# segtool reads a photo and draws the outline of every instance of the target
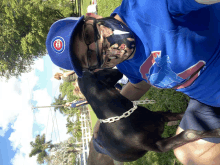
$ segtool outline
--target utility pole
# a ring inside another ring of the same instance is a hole
[[[87,100],[82,100],[78,101],[74,100],[72,103],[72,108],[78,107],[81,106],[88,104]],[[35,106],[37,107],[32,106],[32,109],[40,108],[44,108],[57,107],[62,107],[66,105],[51,105],[49,106]]]
[[[32,106],[32,109],[40,108],[44,108],[55,107],[63,107],[65,105],[52,105],[48,106],[35,106],[37,107]]]

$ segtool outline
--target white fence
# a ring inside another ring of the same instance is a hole
[[[84,105],[86,106],[82,106],[81,114],[80,119],[81,123],[82,137],[82,152],[80,160],[80,163],[81,161],[80,165],[87,165],[87,162],[89,154],[89,143],[92,137],[92,133],[91,129],[90,118],[89,114],[88,105]]]

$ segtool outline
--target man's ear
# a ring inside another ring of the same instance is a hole
[[[86,13],[86,17],[92,17],[98,19],[104,18],[101,16],[97,15],[93,13]]]

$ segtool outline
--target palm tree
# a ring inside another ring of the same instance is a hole
[[[80,147],[82,144],[82,142],[75,142],[76,139],[73,139],[73,137],[70,137],[69,139],[59,143],[57,146],[50,150],[49,157],[48,155],[47,161],[48,165],[55,165],[68,164],[66,165],[72,164],[76,164],[75,159],[76,161],[76,155],[82,152],[82,148]]]
[[[81,127],[81,123],[78,119],[75,121],[73,121],[71,120],[71,116],[68,116],[67,118],[67,122],[66,126],[68,131],[66,132],[71,134],[75,137],[81,137],[82,136]]]
[[[54,97],[54,101],[55,100],[52,104],[53,105],[63,105],[68,101],[64,100],[65,95],[63,98],[61,94],[59,94],[58,98]],[[63,107],[54,107],[54,109],[55,113],[58,109],[59,110],[61,114],[62,114],[68,111],[70,109]]]
[[[45,134],[41,135],[43,136],[38,135],[36,136],[35,141],[36,142],[30,142],[30,144],[32,147],[31,154],[30,152],[29,157],[31,157],[37,155],[38,155],[37,157],[37,161],[39,164],[43,164],[45,161],[48,155],[47,151],[46,150],[46,149],[50,149],[50,150],[56,145],[51,144],[52,141],[50,141],[46,142],[45,138]]]

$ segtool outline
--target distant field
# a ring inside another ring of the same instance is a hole
[[[114,10],[116,7],[120,6],[120,5],[122,1],[120,0],[116,0],[112,1],[114,3],[110,3],[112,2],[107,0],[97,0],[98,15],[105,17],[110,16],[110,15]],[[88,5],[90,5],[92,1],[90,0],[81,0],[81,14],[84,15],[86,14]]]
[[[98,11],[98,15],[105,17],[111,16],[110,15],[114,10],[115,8],[121,5],[122,0],[115,0],[111,1],[107,0],[97,0]]]
[[[96,121],[97,123],[98,117],[97,119],[96,115],[92,109],[90,105],[88,105],[88,106],[91,111],[90,110],[90,115],[92,122],[92,132],[93,130],[93,129],[95,125]]]

